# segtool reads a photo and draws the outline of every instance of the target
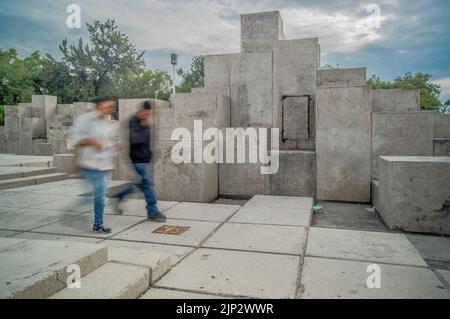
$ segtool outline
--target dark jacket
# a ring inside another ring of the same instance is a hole
[[[150,131],[149,127],[141,126],[141,120],[135,115],[130,118],[129,123],[129,134],[130,154],[130,158],[133,163],[149,163],[152,158],[152,153],[150,147]]]

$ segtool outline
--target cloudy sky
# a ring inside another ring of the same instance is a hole
[[[181,66],[187,67],[192,57],[199,54],[240,52],[240,14],[253,12],[279,10],[285,23],[285,34],[288,39],[319,37],[322,49],[322,64],[338,65],[343,68],[367,66],[369,74],[379,74],[383,79],[390,80],[406,71],[431,73],[443,90],[443,98],[450,99],[450,26],[449,22],[450,0],[371,0],[367,1],[349,0],[185,0],[0,0],[0,49],[16,48],[22,56],[37,50],[58,56],[58,45],[64,37],[73,42],[80,37],[85,37],[87,32],[84,26],[80,29],[70,29],[65,25],[68,15],[66,11],[69,4],[78,4],[81,9],[82,23],[115,18],[122,32],[126,33],[139,50],[146,50],[147,67],[170,70],[169,55],[173,50],[179,53]],[[380,19],[375,19],[378,7],[380,11]]]

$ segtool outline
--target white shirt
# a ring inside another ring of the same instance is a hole
[[[78,151],[76,164],[82,168],[106,171],[115,169],[113,160],[117,153],[115,149],[113,140],[114,136],[113,131],[113,126],[108,119],[104,118],[96,111],[93,111],[88,113],[84,114],[77,118],[74,124],[72,137],[75,144],[77,144],[87,138],[95,140],[102,144],[104,148],[102,151],[98,151],[95,147],[87,146],[79,147]]]

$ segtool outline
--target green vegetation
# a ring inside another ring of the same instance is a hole
[[[185,72],[181,69],[177,70],[178,75],[182,77],[182,82],[177,87],[177,92],[183,93],[190,92],[192,88],[197,88],[204,87],[204,79],[205,75],[204,68],[204,56],[197,56],[193,58],[191,66],[189,70]]]

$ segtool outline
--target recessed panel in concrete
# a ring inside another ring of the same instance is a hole
[[[164,212],[168,218],[179,219],[199,220],[206,221],[212,221],[219,222],[224,221],[241,208],[241,206],[233,205],[210,204],[196,203],[181,203]]]
[[[105,215],[104,222],[113,229],[111,234],[101,234],[93,232],[92,229],[94,221],[94,215],[89,213],[80,216],[68,219],[43,227],[34,230],[32,231],[43,233],[58,234],[78,236],[97,237],[102,238],[109,237],[135,225],[145,220],[145,218],[126,216],[119,216]]]
[[[219,248],[235,250],[243,250],[259,252],[267,252],[283,254],[303,255],[306,239],[306,229],[302,227],[276,226],[268,225],[237,224],[229,223],[224,225],[210,238],[203,244],[203,247],[212,248]]]
[[[172,269],[156,286],[160,287],[182,289],[207,293],[258,298],[295,298],[297,276],[301,258],[293,256],[269,254],[205,249],[199,249],[189,256],[181,263]],[[271,264],[275,267],[267,267]]]
[[[368,262],[358,262],[354,261],[312,258],[307,257],[303,266],[301,283],[303,293],[298,297],[308,299],[446,299],[450,298],[450,291],[445,289],[443,285],[432,271],[426,268],[400,266],[394,265],[378,265],[380,270],[381,285],[379,289],[369,289],[367,283],[371,272],[368,272],[368,267],[373,265]]]
[[[306,253],[307,256],[332,258],[385,263],[403,265],[421,266],[426,267],[427,265],[423,259],[412,245],[407,239],[405,235],[388,233],[368,232],[360,231],[316,228],[312,227],[309,231],[308,243]]]
[[[164,223],[145,222],[129,229],[115,236],[114,239],[128,240],[133,241],[157,243],[178,245],[191,246],[197,246],[210,234],[219,226],[219,223],[184,220],[175,220],[171,219]],[[189,230],[180,235],[157,234],[152,232],[165,225],[172,226],[190,227]]]

